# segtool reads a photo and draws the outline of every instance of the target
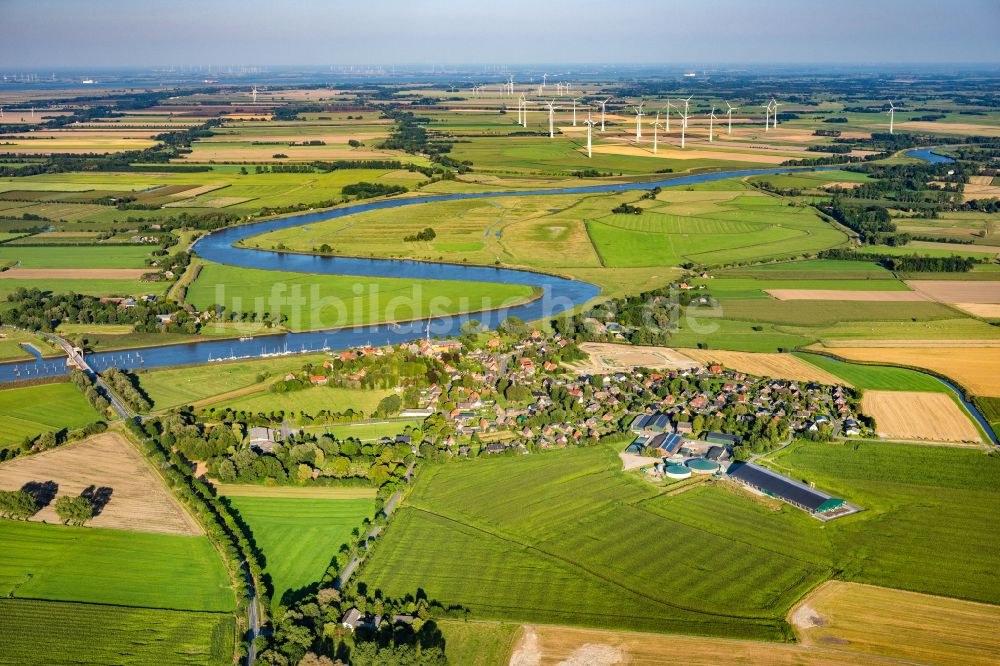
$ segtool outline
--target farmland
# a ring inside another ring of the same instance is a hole
[[[361,526],[363,520],[374,513],[374,501],[370,499],[309,499],[297,497],[258,497],[229,495],[229,500],[249,526],[255,541],[264,553],[265,563],[265,575],[269,575],[274,589],[274,604],[280,604],[285,593],[293,593],[319,580],[342,544],[348,542],[352,530]]]
[[[323,410],[344,411],[351,409],[371,415],[381,399],[393,393],[393,390],[362,390],[323,386],[314,386],[302,390],[285,393],[274,393],[263,391],[225,400],[218,403],[212,403],[212,407],[261,412],[283,411],[287,413],[299,412],[314,415]]]
[[[361,574],[364,584],[395,597],[419,586],[433,599],[469,608],[473,618],[549,622],[694,633],[741,635],[778,640],[788,635],[780,614],[802,593],[827,575],[823,566],[695,528],[643,508],[642,501],[656,494],[651,488],[613,471],[617,457],[602,448],[428,469]],[[721,588],[692,568],[696,552],[714,551],[722,560],[742,563],[732,585]],[[668,590],[645,584],[654,571],[687,581],[684,588]]]
[[[947,392],[948,388],[936,379],[926,374],[903,368],[856,364],[846,362],[817,354],[801,353],[796,356],[845,380],[857,388],[869,390],[896,391],[916,391]]]
[[[231,663],[235,630],[234,618],[229,614],[166,610],[18,599],[0,599],[0,632],[4,637],[4,646],[0,653],[0,664],[18,665],[28,663],[64,663],[70,654],[74,663],[112,663],[125,665],[159,663],[224,665]]]
[[[54,507],[55,497],[76,496],[89,487],[110,489],[110,500],[89,524],[98,527],[187,535],[202,535],[202,529],[169,493],[143,458],[119,433],[108,432],[80,442],[69,444],[30,456],[17,458],[0,465],[0,490],[16,490],[31,482],[50,481],[57,484],[57,493],[50,503],[33,516],[31,520],[59,523]]]
[[[84,529],[57,525],[1,520],[0,525],[0,596],[183,610],[230,611],[235,604],[227,575],[217,554],[207,537],[170,535],[99,528]]]
[[[63,382],[42,385],[0,390],[0,447],[21,443],[27,437],[33,437],[41,433],[68,428],[77,428],[104,418],[95,412],[83,394],[71,383]]]
[[[967,415],[948,395],[926,392],[866,391],[862,403],[864,412],[874,417],[877,425],[877,432],[880,437],[953,442],[981,442],[980,437],[975,426]]]
[[[831,384],[845,383],[843,379],[804,361],[790,354],[770,354],[691,349],[681,349],[680,352],[704,364],[715,362],[721,364],[726,368],[755,375],[783,379]]]
[[[156,409],[163,410],[182,405],[196,403],[205,399],[252,387],[301,367],[305,363],[321,361],[327,357],[321,355],[306,355],[293,358],[258,359],[251,361],[225,362],[180,368],[159,369],[139,373],[140,385],[151,398]]]
[[[279,314],[288,318],[284,325],[293,330],[309,330],[424,318],[430,316],[475,311],[526,300],[533,296],[533,288],[523,285],[502,285],[485,283],[391,278],[362,278],[334,275],[312,275],[207,264],[188,292],[188,300],[201,310],[219,303],[231,311]]]

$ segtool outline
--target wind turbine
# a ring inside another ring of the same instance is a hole
[[[711,143],[713,142],[713,138],[714,122],[717,118],[715,112],[716,107],[714,105],[711,110],[709,118],[710,118],[710,122],[709,141]]]
[[[895,132],[893,130],[894,128],[894,106],[891,100],[889,100],[889,105],[890,125],[889,132],[891,135]]]
[[[776,100],[772,97],[771,101],[772,109],[772,124],[776,129],[778,122],[778,107],[782,105],[776,102]]]
[[[541,88],[543,92],[547,84],[547,73],[543,73],[542,83]]]
[[[765,132],[769,131],[770,125],[770,116],[771,106],[769,102],[766,106],[762,104],[762,108],[765,108]]]
[[[554,99],[552,99],[547,105],[549,112],[548,118],[549,122],[549,127],[550,139],[554,139],[554,109],[555,111]]]
[[[524,95],[522,94],[519,99],[518,104],[518,124],[526,128],[527,127],[526,120],[526,100]]]
[[[256,103],[257,93],[258,95],[258,90],[255,84],[252,88],[251,93],[253,103]]]
[[[678,108],[670,103],[668,99],[666,106],[666,115],[665,132],[669,135],[670,127],[670,116],[669,112],[671,107]]]
[[[592,133],[593,127],[596,123],[596,121],[592,120],[590,111],[588,111],[588,117],[586,121],[584,121],[587,126],[587,148],[588,158],[592,158]]]
[[[511,74],[508,78],[507,89],[507,93],[513,97],[514,91],[514,80]]]
[[[728,119],[728,134],[732,135],[731,134],[731,123],[733,110],[735,111],[739,109],[731,106],[728,102],[726,102],[728,109],[727,113]]]
[[[687,125],[688,115],[687,111],[684,112],[686,113],[681,116],[682,120],[681,129],[681,148],[684,149],[685,147],[685,133]]]
[[[636,119],[636,141],[638,142],[641,138],[641,118],[645,115],[642,110],[644,105],[644,101],[640,101],[640,103],[635,107]]]
[[[572,103],[573,120],[572,123],[573,127],[577,127],[576,107],[576,103],[581,98],[577,97],[578,98],[573,98]]]
[[[654,132],[653,141],[653,154],[657,154],[658,144],[658,128],[662,126],[659,120],[660,113],[657,111],[653,125]]]
[[[600,103],[601,105],[601,131],[604,132],[605,130],[605,119],[606,103],[612,99],[611,96]]]
[[[686,128],[688,123],[687,123],[689,115],[689,103],[693,96],[693,94],[686,99],[682,100],[684,101],[685,112],[683,116],[683,127]]]

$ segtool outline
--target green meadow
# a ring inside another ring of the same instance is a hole
[[[21,443],[26,437],[33,437],[41,433],[66,428],[78,428],[101,419],[82,393],[70,382],[57,383],[0,390],[0,447]]]
[[[150,258],[151,246],[118,246],[108,245],[104,246],[42,247],[0,246],[0,264],[7,262],[19,262],[19,268],[51,268],[55,269],[88,268],[116,269],[121,268],[144,268],[146,260]]]
[[[370,499],[309,499],[274,497],[237,497],[227,498],[250,528],[255,542],[265,556],[265,575],[269,576],[274,590],[273,605],[281,604],[284,593],[293,593],[318,581],[323,575],[341,546],[350,539],[352,530],[361,527],[363,520],[372,516],[374,511],[374,501]]]
[[[314,415],[323,410],[344,411],[351,409],[371,415],[382,398],[395,393],[391,390],[368,390],[350,389],[327,386],[316,386],[297,391],[282,393],[274,393],[262,391],[213,403],[213,407],[269,413],[273,411],[298,412]]]
[[[228,577],[218,554],[207,537],[173,535],[0,520],[0,597],[54,600],[178,610],[213,611],[225,612],[234,609],[235,601]]]
[[[0,599],[0,634],[4,637],[0,657],[0,664],[15,666],[30,663],[55,663],[142,665],[153,663],[225,665],[232,663],[236,621],[230,614],[182,611],[19,599]]]
[[[220,303],[229,311],[280,314],[289,317],[284,325],[293,330],[306,330],[370,324],[387,321],[401,321],[480,310],[530,299],[535,291],[526,285],[390,278],[363,278],[335,275],[315,275],[243,268],[207,263],[188,292],[187,300],[202,311]]]

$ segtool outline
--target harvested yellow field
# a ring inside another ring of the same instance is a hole
[[[651,142],[649,148],[630,145],[595,145],[592,149],[594,153],[626,156],[649,157],[665,159],[685,160],[706,159],[777,164],[787,161],[790,157],[783,155],[777,155],[761,153],[734,152],[692,149],[680,149],[664,145],[657,154],[652,154]],[[585,152],[585,147],[580,149]]]
[[[828,645],[840,650],[904,661],[908,663],[970,666],[996,664],[1000,649],[1000,607],[948,598],[854,583],[829,581],[818,588],[791,611],[789,619],[795,628],[804,649]]]
[[[697,363],[678,351],[667,347],[639,346],[621,344],[588,342],[579,345],[580,349],[589,355],[589,360],[573,367],[578,371],[585,374],[599,374],[630,370],[636,367],[676,370],[697,367]]]
[[[849,360],[894,364],[927,369],[946,377],[952,378],[975,395],[1000,397],[1000,348],[932,347],[877,347],[837,348],[836,355]]]
[[[31,482],[40,483],[53,482],[57,487],[51,501],[31,519],[58,524],[59,520],[54,509],[55,497],[80,495],[85,489],[92,488],[98,496],[109,499],[98,515],[88,522],[89,526],[139,531],[193,535],[202,534],[200,526],[171,495],[143,457],[119,433],[109,432],[85,440],[31,456],[21,457],[0,465],[0,489],[16,490]]]
[[[862,403],[863,411],[875,418],[877,434],[881,437],[895,439],[913,439],[950,442],[981,442],[978,432],[969,418],[948,395],[939,393],[896,391],[877,391],[869,390],[864,392]]]
[[[985,318],[1000,318],[1000,304],[990,303],[953,303],[952,305],[969,313],[975,316]]]
[[[827,290],[805,289],[766,289],[766,293],[780,300],[805,300],[883,302],[902,302],[925,301],[930,300],[930,298],[914,291],[877,291],[855,290]]]
[[[716,362],[729,369],[753,375],[798,381],[815,382],[825,384],[847,384],[844,380],[791,354],[742,352],[692,349],[678,349],[678,351],[704,365]]]
[[[896,127],[904,131],[919,132],[935,132],[955,134],[965,134],[996,137],[1000,135],[1000,127],[992,125],[965,123],[954,123],[918,121],[909,121],[907,122],[897,122]]]
[[[152,271],[152,269],[60,269],[38,268],[13,268],[6,271],[0,272],[0,279],[78,279],[82,280],[93,279],[111,279],[134,280],[138,279]]]
[[[996,256],[1000,256],[1000,247],[994,246],[972,245],[958,245],[950,243],[923,241],[913,241],[906,246],[921,249],[932,249],[939,250],[968,252],[988,254]]]
[[[995,655],[1000,653],[1000,607],[853,583],[830,581],[819,587],[790,612],[789,617],[801,641],[796,645],[727,639],[533,625],[526,625],[508,663],[512,666],[609,666],[625,664],[636,666],[671,664],[690,666],[716,666],[720,664],[759,664],[771,666],[857,666],[873,664],[960,665],[977,666],[996,663]]]
[[[271,487],[249,484],[215,484],[220,495],[235,497],[263,497],[313,499],[362,499],[375,498],[377,489],[361,487],[293,487],[289,486]]]
[[[905,283],[912,289],[934,300],[944,303],[1000,303],[1000,283],[986,280],[979,281],[971,280],[967,281],[953,280],[909,280]]]

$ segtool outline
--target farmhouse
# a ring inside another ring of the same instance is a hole
[[[729,478],[771,497],[777,498],[824,519],[845,515],[845,506],[845,501],[767,469],[750,463],[737,462],[732,464],[728,471]]]
[[[250,447],[265,453],[273,451],[275,444],[279,441],[278,432],[273,429],[265,427],[251,427],[248,431],[248,435],[247,440]]]

